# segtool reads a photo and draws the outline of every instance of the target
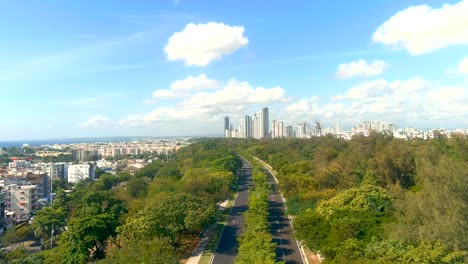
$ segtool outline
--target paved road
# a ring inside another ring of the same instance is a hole
[[[285,213],[285,209],[284,204],[276,183],[270,172],[265,170],[267,174],[269,183],[270,183],[272,190],[270,195],[269,208],[269,215],[268,220],[270,225],[271,233],[273,237],[273,242],[277,244],[276,250],[277,260],[279,261],[283,261],[287,264],[293,264],[304,263],[302,259],[298,245],[293,235],[291,225],[289,220]]]
[[[245,226],[244,225],[244,219],[243,214],[247,209],[249,191],[249,187],[253,185],[252,178],[252,169],[249,163],[243,160],[243,181],[240,186],[238,196],[234,204],[227,224],[224,230],[221,240],[217,249],[216,249],[212,263],[215,264],[233,264],[238,252],[238,245],[237,238],[243,234]]]

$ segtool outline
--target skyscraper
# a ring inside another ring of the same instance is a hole
[[[273,120],[272,137],[275,138],[282,138],[284,137],[283,126],[283,121],[281,121]]]
[[[249,115],[245,116],[244,129],[244,136],[245,138],[249,138],[253,137],[252,128],[252,119]]]
[[[314,124],[314,135],[317,136],[321,136],[321,127],[320,123],[316,121]]]
[[[224,130],[228,130],[230,129],[230,125],[229,118],[227,115],[224,119]]]
[[[269,111],[268,107],[264,107],[263,109],[262,107],[262,123],[263,129],[261,138],[268,138],[269,136]]]
[[[342,129],[341,126],[340,122],[339,124],[338,122],[336,125],[336,130],[335,131],[336,133],[340,133]]]
[[[229,118],[227,115],[224,119],[224,132],[225,138],[227,138],[231,137],[230,130],[230,125]]]
[[[292,125],[288,125],[287,127],[286,125],[285,132],[285,137],[288,138],[294,138],[294,132],[293,127]]]

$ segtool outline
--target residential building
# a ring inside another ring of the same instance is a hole
[[[75,183],[79,181],[87,179],[91,179],[94,180],[95,178],[95,166],[92,164],[76,164],[74,165],[69,165],[68,170],[68,182],[73,183]]]
[[[292,125],[288,125],[287,127],[286,125],[285,132],[285,137],[288,138],[293,138],[295,137],[293,127]]]
[[[308,122],[302,122],[297,125],[297,135],[295,135],[299,138],[305,138],[310,136],[310,126]]]
[[[268,107],[264,107],[263,109],[262,107],[262,131],[261,138],[269,138],[269,111]]]
[[[5,213],[6,208],[5,201],[7,193],[7,191],[3,189],[0,189],[0,233],[2,233],[5,228],[6,224]]]
[[[230,123],[229,118],[227,115],[224,119],[224,130],[225,136],[226,138],[230,137]]]
[[[27,160],[19,159],[13,159],[13,161],[9,163],[9,169],[21,169],[32,168],[32,166],[31,161]]]
[[[15,217],[16,217],[15,221],[25,221],[29,220],[32,214],[37,208],[38,195],[37,194],[37,189],[35,185],[27,185],[19,186],[15,184],[11,184],[6,187],[7,195],[5,199],[5,206],[6,212],[14,212]]]
[[[244,136],[245,138],[249,138],[253,137],[252,123],[252,119],[249,115],[245,116],[244,125]]]
[[[284,121],[273,120],[273,125],[272,138],[282,138],[284,137],[283,122]]]
[[[11,171],[3,176],[3,185],[6,187],[12,184],[19,186],[23,186],[32,185],[36,186],[38,198],[44,198],[48,196],[50,188],[50,181],[48,176],[46,172],[38,171],[30,171],[20,170],[18,171]]]
[[[47,164],[46,170],[47,170],[49,176],[52,180],[59,179],[64,179],[67,177],[68,173],[68,164],[64,162],[59,162],[61,163],[51,163]]]
[[[321,136],[322,132],[321,129],[322,131],[320,123],[316,121],[314,124],[313,135],[316,136]]]

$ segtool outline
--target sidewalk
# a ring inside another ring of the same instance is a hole
[[[200,261],[207,246],[211,239],[213,234],[216,230],[215,231],[217,223],[218,225],[218,220],[212,227],[204,232],[203,231],[202,237],[199,244],[198,245],[192,253],[186,264],[198,264]],[[223,211],[227,209],[228,205],[231,200],[227,200],[222,203],[219,206],[218,210],[219,210]]]
[[[199,244],[196,248],[192,253],[186,264],[198,264],[207,245],[210,240],[210,236],[209,235],[204,233],[202,238],[201,239]]]

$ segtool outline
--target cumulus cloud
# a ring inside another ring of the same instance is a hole
[[[321,100],[322,104],[317,101],[312,101],[305,99],[298,100],[284,106],[284,113],[285,119],[292,118],[296,121],[319,120],[331,125],[337,122],[343,122],[353,125],[364,120],[377,120],[399,124],[412,125],[417,126],[423,124],[433,126],[436,119],[438,123],[453,122],[463,126],[468,118],[468,96],[466,88],[459,86],[443,86],[436,82],[430,82],[417,76],[410,79],[389,81],[384,79],[366,81],[349,89],[345,94],[332,97],[332,101]],[[347,99],[338,103],[333,101]]]
[[[388,87],[388,83],[386,80],[382,79],[377,79],[379,80],[366,81],[358,85],[351,88],[346,94],[340,95],[333,97],[334,100],[351,99],[362,99],[385,91]]]
[[[288,112],[293,113],[307,113],[313,110],[313,104],[317,102],[318,101],[318,97],[315,96],[309,99],[302,99],[296,102],[294,102],[286,106],[285,108]]]
[[[144,125],[143,118],[144,120],[144,116],[142,115],[131,115],[123,119],[118,122],[119,125],[122,126],[136,127]]]
[[[460,61],[458,65],[457,73],[462,74],[464,74],[468,75],[468,57],[466,57]]]
[[[394,94],[404,99],[405,95],[415,92],[428,87],[429,83],[425,80],[417,76],[410,79],[402,81],[403,80],[397,80],[390,82],[384,79],[379,79],[370,81],[366,81],[358,85],[354,86],[350,89],[344,94],[340,94],[331,98],[334,100],[340,100],[349,99],[353,100],[358,99],[364,99],[378,95],[390,95]]]
[[[269,88],[259,87],[254,88],[247,82],[240,82],[236,80],[230,80],[223,89],[212,92],[201,92],[195,95],[184,102],[185,105],[192,106],[204,106],[204,107],[213,105],[230,106],[242,105],[263,104],[277,102],[281,102],[286,100],[286,95],[285,90],[280,87]]]
[[[187,66],[205,66],[215,60],[219,59],[224,55],[228,55],[248,44],[248,39],[243,36],[244,31],[244,27],[240,26],[230,26],[222,23],[210,22],[206,24],[195,24],[191,23],[186,26],[184,30],[175,33],[170,37],[164,50],[167,56],[170,61],[183,60]]]
[[[369,64],[365,60],[361,59],[359,60],[348,63],[342,64],[339,65],[337,70],[336,77],[340,79],[350,78],[356,76],[366,77],[379,75],[383,73],[383,71],[390,65],[385,62],[380,60],[376,60]]]
[[[426,5],[412,6],[404,10],[400,11],[380,26],[373,35],[373,41],[382,43],[388,45],[392,45],[406,49],[410,54],[415,55],[421,54],[444,48],[451,45],[461,44],[468,45],[468,0],[465,0],[452,5],[446,4],[439,8],[432,8]]]
[[[229,81],[221,88],[216,89],[212,91],[199,91],[186,97],[174,106],[166,107],[159,107],[145,115],[136,115],[127,117],[119,122],[120,125],[135,126],[143,124],[148,124],[156,122],[167,122],[185,120],[207,121],[216,119],[228,114],[238,114],[250,108],[255,107],[259,108],[273,104],[287,102],[288,100],[285,90],[278,86],[270,88],[260,87],[255,87],[246,82],[242,82],[234,79]],[[186,90],[187,86],[181,84],[185,82],[181,82],[175,86],[171,86],[171,91]],[[212,89],[214,86],[214,81],[206,82],[206,83],[213,84]]]
[[[183,80],[178,80],[174,82],[170,85],[170,89],[161,89],[157,90],[152,94],[153,98],[166,99],[176,98],[189,95],[191,92],[196,91],[202,90],[215,89],[219,87],[220,83],[215,80],[207,78],[206,74],[200,74],[198,77],[190,76]]]
[[[110,118],[100,115],[95,115],[87,120],[87,121],[81,124],[78,124],[77,127],[82,128],[100,128],[111,124],[112,122]]]

